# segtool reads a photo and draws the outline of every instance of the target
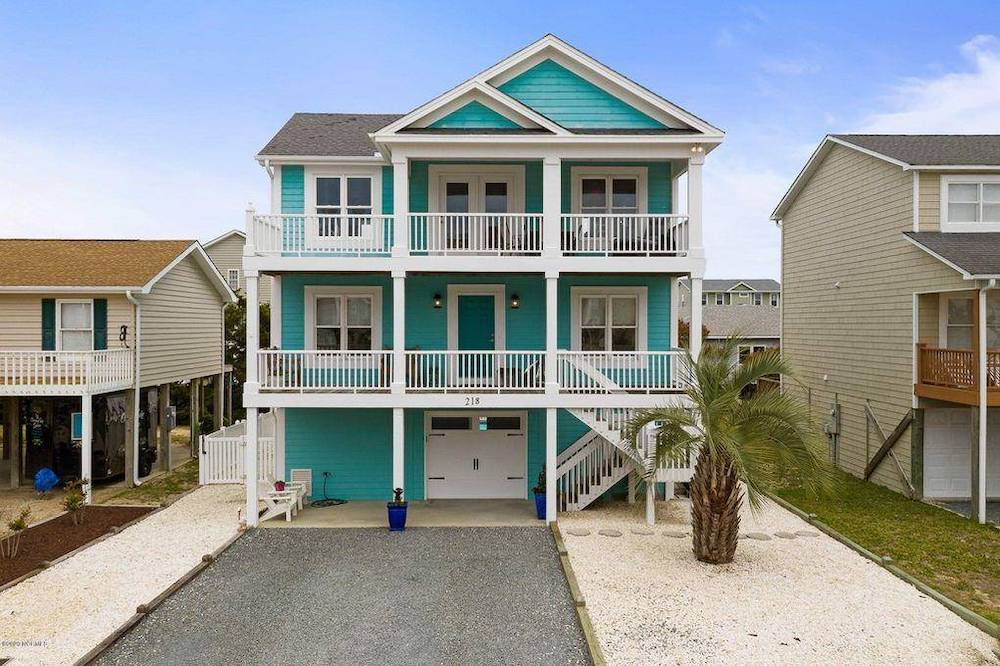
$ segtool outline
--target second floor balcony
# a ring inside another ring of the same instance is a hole
[[[394,233],[400,220],[392,215],[351,215],[259,214],[248,210],[248,241],[256,255],[294,257],[480,256],[567,256],[686,257],[689,249],[688,216],[672,214],[562,214],[550,222],[539,213],[412,213],[406,216],[409,231],[404,237]],[[557,233],[546,233],[548,224],[557,226]]]
[[[393,350],[363,351],[261,350],[258,354],[258,375],[261,393],[389,393],[396,384],[407,393],[541,393],[550,390],[566,394],[640,394],[679,393],[684,390],[684,352],[680,350],[658,351],[608,352],[557,351],[551,364],[546,351],[522,351],[408,350],[404,352],[401,370],[397,372]],[[554,382],[547,381],[548,371],[555,371]]]
[[[99,393],[125,389],[131,386],[134,380],[134,352],[129,349],[112,349],[114,350],[71,351],[0,350],[0,395],[76,395],[84,393]]]

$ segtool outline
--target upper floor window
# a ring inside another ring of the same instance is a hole
[[[966,231],[1000,230],[1000,176],[981,175],[977,176],[941,176],[941,225],[943,230]]]
[[[602,288],[573,288],[573,348],[583,351],[635,351],[645,349],[646,342],[645,315],[646,289],[639,287]]]
[[[361,236],[363,231],[369,227],[370,223],[366,218],[373,214],[372,192],[373,188],[372,178],[366,176],[324,177],[315,178],[315,213],[321,216],[332,216],[329,220],[320,220],[318,236]],[[343,221],[339,216],[346,213],[346,229]]]
[[[306,345],[308,349],[340,351],[377,349],[381,339],[381,290],[377,287],[318,287],[306,287]]]
[[[228,269],[227,274],[227,281],[228,285],[234,292],[239,290],[240,282],[240,271],[237,269]]]
[[[57,349],[65,351],[88,351],[93,349],[93,300],[59,300],[57,304],[56,313]]]
[[[708,304],[708,300],[710,293],[706,292],[702,294],[702,304],[703,306]]]
[[[601,215],[605,214],[628,215],[645,213],[646,179],[646,172],[645,168],[627,167],[573,167],[572,172],[572,212],[585,215]]]
[[[779,303],[779,294],[776,292],[772,292],[770,295],[770,305],[773,307],[777,307]]]

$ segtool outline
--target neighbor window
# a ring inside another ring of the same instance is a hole
[[[703,306],[708,304],[708,299],[710,295],[708,292],[702,294],[702,304]]]
[[[948,298],[947,303],[947,333],[946,344],[948,349],[973,349],[973,311],[974,301],[970,298]]]
[[[715,296],[716,297],[715,304],[718,305],[722,305],[724,304],[725,296],[722,292],[718,292]]]
[[[1000,229],[1000,176],[986,175],[973,176],[961,175],[941,176],[941,213],[942,230],[963,231],[974,231],[983,229],[994,230]]]
[[[227,281],[228,285],[233,291],[237,291],[239,288],[239,269],[229,269],[227,272]]]
[[[777,307],[779,303],[779,295],[776,291],[770,294],[770,303],[772,307]]]
[[[740,345],[738,349],[739,361],[741,363],[745,362],[747,358],[753,354],[766,350],[768,346],[762,345]]]
[[[93,302],[89,301],[59,301],[57,311],[58,349],[65,351],[85,351],[93,349]]]
[[[581,311],[580,348],[584,351],[633,351],[637,350],[638,328],[638,297],[632,295],[612,296],[586,296],[581,298],[580,305]]]

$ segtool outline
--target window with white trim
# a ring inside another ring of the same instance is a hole
[[[772,292],[770,295],[770,305],[773,307],[777,307],[779,304],[779,294],[776,292]]]
[[[370,226],[369,218],[373,213],[373,178],[369,176],[317,176],[315,180],[315,213],[321,216],[318,233],[320,237],[361,236]]]
[[[753,354],[764,351],[769,348],[765,345],[739,345],[738,350],[738,357],[741,364],[745,362],[747,358]]]
[[[715,295],[715,304],[718,305],[723,305],[725,301],[725,294],[721,292],[717,292]]]
[[[634,295],[610,295],[606,296],[582,296],[580,308],[581,315],[580,346],[582,351],[634,351],[638,349],[638,297]]]
[[[637,214],[639,210],[638,189],[639,191],[638,177],[630,176],[585,176],[580,178],[580,214]]]
[[[381,294],[377,288],[306,287],[307,310],[306,315],[306,345],[308,349],[335,351],[367,351],[381,348],[381,324],[380,320]]]
[[[57,349],[64,351],[88,351],[93,349],[93,300],[58,300],[57,305]]]
[[[941,176],[941,210],[942,230],[961,231],[1000,230],[1000,176],[981,175],[977,176]]]
[[[240,284],[240,273],[239,269],[228,269],[227,274],[227,284],[234,292],[239,290]]]

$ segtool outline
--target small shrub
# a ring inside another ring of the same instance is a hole
[[[70,515],[74,525],[82,525],[84,518],[84,513],[86,502],[85,488],[89,482],[86,478],[81,480],[72,482],[67,484],[64,497],[62,501],[62,506]]]
[[[17,556],[19,548],[22,532],[27,528],[31,513],[30,507],[25,506],[16,517],[6,523],[7,527],[11,532],[0,541],[0,557],[11,559]]]

